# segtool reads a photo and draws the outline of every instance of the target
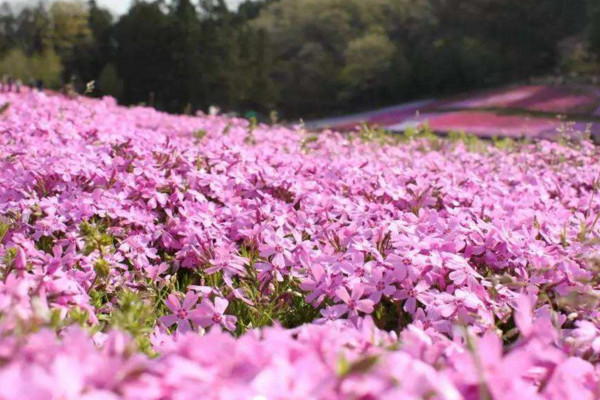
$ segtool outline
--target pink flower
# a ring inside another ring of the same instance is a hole
[[[575,399],[590,400],[598,398],[598,385],[600,381],[598,377],[598,369],[595,370],[593,365],[588,362],[576,357],[571,357],[555,369],[550,380],[544,389],[545,398],[549,400]]]
[[[529,337],[533,330],[533,317],[532,312],[533,306],[528,296],[521,294],[517,300],[517,305],[515,309],[514,318],[516,325],[519,329],[520,333],[525,337]]]
[[[155,281],[156,281],[161,279],[161,275],[169,269],[169,265],[166,263],[161,263],[158,265],[153,265],[149,264],[144,266],[144,270],[149,278]]]
[[[424,281],[420,281],[415,285],[407,284],[396,292],[393,297],[398,300],[405,300],[405,303],[403,307],[404,311],[405,311],[413,315],[415,314],[417,307],[417,301],[425,304],[427,297],[426,292],[431,286]]]
[[[259,280],[264,282],[265,281],[270,281],[272,278],[279,282],[284,282],[284,277],[289,275],[290,273],[289,269],[285,267],[280,267],[279,264],[272,263],[266,262],[259,262],[254,265],[256,269],[259,273]]]
[[[273,231],[266,233],[264,240],[264,244],[261,244],[259,248],[261,257],[272,257],[271,262],[276,268],[281,269],[285,267],[292,259],[291,250],[293,250],[293,246],[290,240],[286,239],[284,236],[283,230],[281,228],[274,232]]]
[[[182,303],[180,301],[176,293],[171,293],[165,302],[168,308],[172,313],[160,317],[161,322],[165,324],[168,327],[177,324],[177,332],[184,333],[193,329],[190,321],[195,321],[200,316],[201,312],[198,308],[194,309],[193,308],[197,303],[199,296],[192,291],[188,291]]]
[[[353,287],[351,296],[345,287],[340,287],[336,292],[337,297],[345,303],[343,313],[344,315],[347,311],[351,320],[356,320],[358,316],[358,311],[360,311],[369,314],[373,312],[374,306],[374,302],[369,299],[361,299],[364,292],[364,287],[359,284]]]
[[[249,261],[247,259],[236,254],[232,245],[227,247],[218,247],[214,249],[215,256],[210,260],[211,267],[206,269],[206,273],[213,274],[219,271],[223,271],[228,275],[232,276],[239,275],[244,276],[246,273],[246,265]]]
[[[483,303],[472,293],[465,290],[459,289],[455,291],[454,296],[447,296],[450,297],[444,300],[446,300],[438,309],[443,318],[448,318],[454,314],[458,310],[465,308],[472,311],[476,310],[480,307],[483,307]]]
[[[215,297],[214,303],[207,299],[203,299],[198,309],[199,313],[194,315],[194,322],[203,327],[208,327],[214,325],[219,325],[230,331],[235,331],[237,318],[233,316],[224,314],[229,304],[229,303],[226,299],[219,297]]]
[[[371,293],[369,297],[375,304],[380,302],[383,295],[390,296],[396,292],[396,287],[393,283],[394,281],[391,275],[386,273],[384,268],[380,266],[377,266],[372,268],[371,274],[368,280],[366,285]]]
[[[54,245],[52,249],[52,256],[46,256],[46,274],[51,275],[53,274],[63,266],[68,268],[74,264],[75,258],[72,253],[65,254],[63,257],[63,251],[62,246],[58,245]]]
[[[126,257],[133,263],[136,268],[141,268],[149,263],[149,261],[158,258],[156,249],[149,247],[150,239],[143,235],[135,235],[129,237],[120,245],[119,249],[123,254]]]
[[[316,306],[322,303],[326,296],[329,289],[332,285],[332,278],[326,268],[326,265],[322,265],[320,260],[315,261],[314,263],[307,257],[301,257],[300,261],[302,265],[306,270],[306,275],[300,284],[300,289],[306,292],[311,292],[306,295],[306,301]]]
[[[18,270],[23,270],[26,268],[27,262],[26,256],[24,250],[20,247],[17,248],[17,253],[14,262],[14,268]]]
[[[329,306],[324,309],[320,310],[320,313],[323,317],[316,320],[315,319],[315,323],[319,324],[320,323],[324,323],[330,321],[334,321],[342,318],[344,314],[348,312],[348,307],[344,304],[339,304],[337,305]]]

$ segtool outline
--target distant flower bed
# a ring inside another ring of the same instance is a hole
[[[445,107],[462,109],[481,108],[504,108],[535,112],[541,112],[561,114],[567,114],[572,113],[590,115],[600,104],[600,92],[596,89],[591,87],[575,88],[556,86],[523,86],[493,91],[466,99],[446,104]]]
[[[29,92],[0,94],[0,322],[0,399],[592,399],[600,397],[600,195],[600,151],[589,142],[567,145],[544,141],[528,144],[457,141],[414,135],[387,137],[366,129],[357,134],[309,133],[300,128],[269,127],[244,120],[210,116],[171,116],[146,108],[119,108],[113,100],[68,99],[64,97]],[[456,112],[430,120],[434,128],[454,129],[465,119],[485,133],[504,129],[509,136],[526,131],[538,135],[554,127],[555,121],[537,120],[529,122],[477,112]]]
[[[443,99],[409,103],[376,111],[336,118],[321,120],[314,124],[308,124],[309,129],[329,128],[339,131],[347,132],[357,128],[361,123],[380,127],[390,131],[401,132],[407,128],[419,126],[424,122],[429,122],[431,128],[438,132],[460,131],[481,137],[519,137],[555,139],[561,136],[565,122],[575,125],[577,132],[587,131],[596,136],[600,135],[600,124],[596,119],[600,113],[600,91],[590,86],[574,87],[533,85],[500,89],[467,96],[460,99]]]
[[[458,111],[431,115],[426,114],[421,117],[421,121],[428,121],[431,128],[436,131],[440,132],[461,131],[467,131],[472,134],[482,137],[489,137],[493,136],[506,137],[520,137],[539,138],[545,133],[558,133],[561,123],[559,120],[547,118],[535,118],[513,115],[501,115],[490,112],[480,111]]]

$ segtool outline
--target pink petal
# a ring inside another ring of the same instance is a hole
[[[233,316],[227,316],[223,318],[222,323],[223,326],[230,331],[234,331],[236,328],[236,324],[237,318]]]
[[[203,315],[205,316],[200,316],[194,317],[193,322],[194,322],[198,325],[205,328],[210,326],[214,323],[212,318],[211,316]]]
[[[201,304],[200,307],[206,314],[212,314],[217,313],[217,311],[214,305],[211,301],[207,299],[203,299]]]
[[[185,333],[191,331],[192,329],[191,325],[189,320],[185,319],[187,320],[181,320],[178,322],[178,326],[177,331],[181,333]]]
[[[377,282],[381,280],[383,276],[383,272],[381,268],[377,268],[377,267],[372,270],[371,275],[372,279]]]
[[[438,309],[440,313],[444,318],[448,318],[449,317],[455,312],[457,308],[455,304],[449,303],[451,304],[445,304],[440,306]]]
[[[58,245],[54,245],[56,246],[53,246],[52,251],[55,258],[60,258],[62,254],[62,246]]]
[[[359,300],[362,296],[364,292],[364,287],[362,284],[358,284],[353,287],[352,295],[352,299],[356,300],[355,301]]]
[[[197,308],[188,312],[188,319],[197,324],[199,320],[204,317],[207,316],[206,310],[205,310],[201,308]]]
[[[404,307],[404,310],[407,312],[411,314],[414,314],[416,309],[416,299],[413,297],[408,297],[406,300]]]
[[[173,312],[178,312],[181,308],[181,304],[177,296],[173,293],[167,297],[165,303],[169,309]]]
[[[168,327],[169,327],[175,324],[178,320],[177,316],[173,314],[168,314],[170,315],[165,315],[161,317],[160,316],[160,321]]]
[[[345,287],[340,287],[336,292],[336,294],[343,302],[348,303],[351,301],[350,295]]]
[[[217,296],[214,300],[215,307],[216,311],[220,314],[223,314],[227,308],[229,303],[226,299],[218,297]]]
[[[276,252],[274,248],[275,247],[264,247],[260,252],[260,256],[263,257],[268,257],[275,254]]]
[[[188,310],[196,304],[198,300],[199,296],[199,295],[191,291],[188,291],[183,302],[182,308]]]
[[[386,286],[383,291],[383,294],[390,296],[394,293],[395,293],[396,289],[395,287],[390,285],[391,286]]]
[[[382,296],[382,292],[378,291],[372,293],[369,297],[370,300],[377,304],[378,303],[380,302]]]
[[[361,311],[365,313],[372,313],[374,308],[374,303],[373,301],[368,299],[364,299],[357,302],[357,304],[356,308]]]
[[[273,265],[274,265],[280,268],[284,268],[285,266],[285,262],[284,258],[282,254],[279,253],[275,255],[272,260]]]
[[[533,307],[529,298],[529,297],[523,294],[517,299],[517,303],[514,315],[515,322],[519,330],[523,336],[529,336],[533,329],[533,318],[532,311]]]

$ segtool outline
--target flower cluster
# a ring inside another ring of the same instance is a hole
[[[518,324],[524,333],[505,354],[501,339],[491,331],[480,338],[470,338],[467,332],[462,341],[454,340],[414,324],[402,332],[400,343],[395,335],[378,330],[369,319],[363,320],[357,327],[338,321],[327,326],[309,325],[291,330],[271,328],[235,339],[229,334],[214,330],[204,336],[188,332],[174,340],[171,336],[154,338],[162,356],[151,360],[136,354],[129,337],[113,332],[96,347],[80,329],[65,330],[61,341],[56,340],[53,332],[44,331],[30,336],[27,345],[9,339],[2,344],[3,355],[8,361],[0,370],[0,396],[4,399],[145,399],[149,400],[198,398],[239,400],[248,399],[415,399],[430,398],[451,400],[460,399],[595,399],[600,395],[600,368],[580,358],[570,356],[553,345],[553,331],[550,320],[527,320],[527,310],[522,310]]]
[[[113,99],[68,99],[61,96],[27,91],[0,95],[0,103],[6,104],[0,122],[0,398],[70,399],[155,398],[291,399],[296,398],[438,398],[442,399],[593,398],[600,396],[597,364],[600,359],[600,174],[599,151],[589,142],[568,145],[544,141],[531,144],[491,143],[408,136],[382,137],[366,129],[358,134],[308,133],[301,127],[289,128],[215,116],[170,116],[148,108],[117,107]]]

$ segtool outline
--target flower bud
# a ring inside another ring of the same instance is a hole
[[[26,257],[25,253],[21,247],[19,247],[16,252],[16,256],[14,260],[14,268],[18,270],[22,270],[26,269],[26,263],[27,265]]]
[[[109,275],[110,271],[110,267],[109,263],[105,260],[103,259],[99,259],[94,265],[94,269],[98,277],[103,278],[104,278]]]

